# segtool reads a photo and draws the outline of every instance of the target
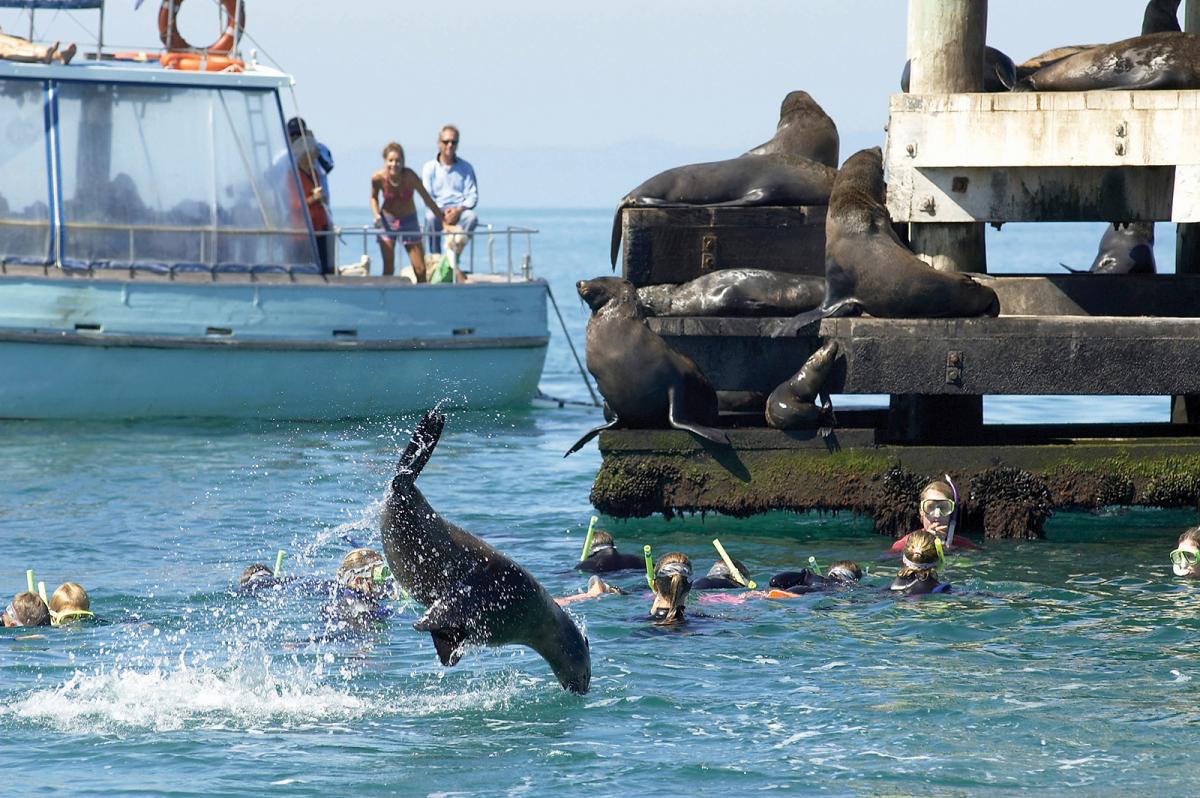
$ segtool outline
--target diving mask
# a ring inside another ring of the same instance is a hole
[[[60,612],[50,611],[52,626],[61,626],[72,621],[94,618],[94,613],[88,610],[76,609],[69,609]]]
[[[1175,574],[1181,576],[1189,574],[1200,563],[1200,552],[1184,549],[1176,549],[1170,552],[1170,556]]]
[[[392,578],[392,573],[386,564],[374,563],[369,563],[355,568],[343,570],[341,576],[341,584],[348,585],[353,581],[360,578],[367,578],[371,583],[380,585],[389,583]]]
[[[956,506],[954,499],[923,499],[920,504],[920,510],[922,514],[931,518],[948,518],[954,513]]]

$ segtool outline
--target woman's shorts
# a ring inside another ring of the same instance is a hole
[[[384,213],[382,220],[382,228],[392,234],[376,236],[381,243],[386,239],[394,239],[398,236],[402,245],[407,248],[421,243],[421,236],[417,214],[413,213],[401,218],[397,218]],[[404,231],[401,235],[400,231]]]

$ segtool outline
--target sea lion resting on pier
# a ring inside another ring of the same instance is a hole
[[[593,311],[586,333],[586,362],[612,414],[611,420],[585,433],[563,456],[573,453],[603,430],[617,427],[659,429],[668,427],[685,430],[716,443],[729,445],[728,436],[714,427],[718,414],[717,396],[711,384],[691,359],[673,350],[646,325],[634,286],[629,281],[615,277],[603,277],[579,282],[576,290]]]
[[[809,205],[826,203],[836,170],[839,150],[839,138],[834,122],[805,91],[792,91],[783,100],[776,133],[770,140],[733,159],[675,167],[650,178],[628,193],[617,206],[612,227],[611,260],[614,269],[621,241],[621,220],[623,210],[628,207]]]
[[[638,300],[650,316],[720,316],[743,317],[791,315],[820,305],[824,292],[824,277],[754,269],[726,269],[707,274],[682,284],[662,284],[637,288]]]
[[[826,220],[826,296],[820,308],[796,316],[776,333],[781,336],[796,334],[799,329],[820,318],[864,313],[880,318],[928,318],[997,316],[1000,309],[997,293],[962,273],[938,271],[915,256],[898,239],[883,203],[885,188],[880,147],[862,150],[850,157],[840,170],[831,195]]]
[[[1149,0],[1144,13],[1141,31],[1141,35],[1168,32],[1177,32],[1181,30],[1177,16],[1180,0]],[[1072,45],[1053,48],[1029,59],[1016,67],[1018,81],[1022,81],[1039,70],[1077,54],[1106,46],[1097,44]]]
[[[588,692],[590,681],[590,653],[587,639],[541,585],[521,566],[477,537],[440,517],[414,483],[434,451],[446,418],[432,409],[423,416],[399,462],[380,520],[386,559],[398,583],[428,609],[413,628],[430,633],[442,665],[455,666],[468,642],[494,646],[517,644],[531,647],[547,661],[564,689],[580,694]]]
[[[1019,82],[1016,90],[1031,91],[1086,91],[1110,89],[1142,90],[1151,89],[1173,89],[1180,90],[1200,88],[1200,35],[1181,32],[1164,32],[1139,36],[1085,50],[1048,64]]]

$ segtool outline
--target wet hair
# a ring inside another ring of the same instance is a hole
[[[358,569],[370,564],[383,564],[383,557],[377,552],[369,548],[359,548],[351,551],[344,558],[337,572],[338,581],[341,582],[346,572]]]
[[[60,614],[66,611],[90,611],[90,600],[85,589],[77,583],[69,582],[61,585],[55,590],[50,599],[49,610],[56,614]]]
[[[711,579],[729,579],[734,581],[738,581],[731,573],[729,568],[725,563],[723,559],[719,559],[709,570],[706,576]],[[749,569],[739,560],[731,558],[732,563],[744,580],[749,578]]]
[[[1191,542],[1200,548],[1200,526],[1199,526],[1186,529],[1179,537],[1177,546],[1187,542]]]
[[[12,601],[12,606],[15,619],[23,626],[50,626],[50,615],[48,607],[38,594],[27,590],[16,595]]]
[[[239,579],[239,585],[243,586],[259,578],[268,577],[273,576],[273,570],[265,564],[257,563],[246,566]]]
[[[847,560],[841,560],[833,563],[826,573],[826,578],[842,581],[850,581],[845,577],[849,576],[855,581],[861,580],[862,572],[860,567],[855,562]]]
[[[385,145],[382,154],[383,159],[386,160],[388,156],[389,152],[395,152],[399,154],[401,160],[404,161],[405,157],[404,149],[399,143],[392,141]]]
[[[594,531],[588,555],[590,556],[595,553],[597,549],[607,546],[612,547],[615,551],[615,544],[611,534],[604,531]]]
[[[948,498],[952,498],[954,494],[953,488],[946,482],[942,480],[934,480],[927,484],[920,492],[920,500],[924,500],[931,493],[936,491]]]
[[[655,564],[654,571],[655,576],[669,576],[673,573],[679,573],[687,577],[690,582],[693,571],[690,559],[684,554],[677,552],[672,552],[662,556]],[[664,569],[669,573],[663,574]]]
[[[925,572],[937,578],[932,568],[939,560],[936,544],[936,538],[931,534],[922,530],[910,534],[903,550],[903,558],[909,562],[922,567],[916,568],[905,566],[898,573],[898,578],[908,578]]]

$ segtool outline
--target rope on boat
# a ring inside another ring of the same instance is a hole
[[[599,408],[601,404],[587,376],[584,366],[580,359],[569,334],[563,317],[548,283],[546,283],[546,288],[548,296],[559,320],[565,337],[572,353],[584,383],[592,399],[592,405]]]

